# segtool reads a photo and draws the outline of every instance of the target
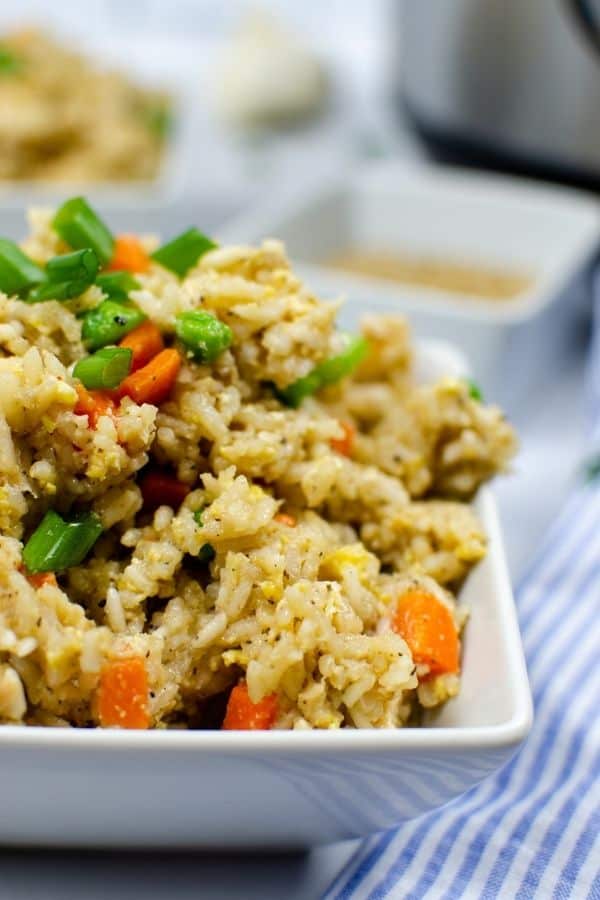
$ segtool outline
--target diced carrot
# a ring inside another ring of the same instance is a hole
[[[228,702],[225,716],[222,726],[222,730],[269,730],[274,723],[277,713],[277,698],[275,694],[269,695],[265,697],[257,703],[251,702],[246,684],[242,682],[232,689]]]
[[[352,423],[343,420],[340,425],[344,432],[344,436],[338,439],[333,437],[330,441],[330,445],[333,450],[347,457],[351,456],[353,448],[356,430]]]
[[[98,419],[103,415],[111,415],[115,413],[117,408],[115,403],[111,396],[107,393],[102,391],[88,391],[82,384],[78,383],[74,386],[78,395],[78,399],[73,410],[76,415],[87,415],[89,427],[95,429],[98,423]]]
[[[163,339],[159,328],[152,322],[147,320],[132,331],[120,341],[119,346],[132,350],[132,356],[131,371],[133,372],[143,367],[164,349]]]
[[[392,628],[405,639],[410,649],[415,663],[428,665],[429,669],[428,677],[442,674],[458,672],[460,646],[458,634],[451,612],[437,597],[427,591],[416,588],[407,591],[399,598],[392,622]]]
[[[118,397],[128,396],[138,404],[147,403],[158,405],[166,399],[174,386],[181,364],[181,357],[177,350],[171,348],[160,351],[148,364],[126,377],[118,389]]]
[[[54,587],[58,586],[55,574],[52,572],[39,572],[41,573],[29,574],[26,576],[30,584],[36,589],[38,589],[46,585],[50,585]]]
[[[138,656],[125,659],[115,660],[107,664],[101,672],[97,700],[98,717],[102,727],[118,727],[132,729],[147,729],[151,723],[148,707],[148,678],[144,660]]]
[[[295,527],[297,523],[296,519],[293,515],[285,513],[278,513],[274,516],[274,520],[281,524],[285,525],[289,527]]]
[[[127,271],[133,273],[144,273],[149,269],[150,263],[150,259],[143,247],[138,237],[134,235],[124,234],[116,237],[114,243],[114,249],[112,258],[108,264],[107,269],[113,271]]]
[[[138,483],[141,490],[145,509],[155,509],[162,505],[167,505],[177,510],[190,491],[190,487],[177,479],[173,474],[157,469],[151,469],[143,473]]]

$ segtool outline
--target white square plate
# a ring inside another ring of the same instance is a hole
[[[459,595],[471,612],[464,639],[461,692],[425,727],[393,730],[283,731],[267,732],[75,730],[10,726],[0,727],[0,843],[63,846],[270,848],[302,847],[364,835],[391,826],[441,805],[464,792],[507,761],[527,735],[532,722],[532,705],[513,599],[494,500],[488,489],[481,490],[474,504],[489,540],[488,556],[471,572]],[[449,346],[432,341],[418,347],[417,372],[422,381],[465,372],[464,358]]]

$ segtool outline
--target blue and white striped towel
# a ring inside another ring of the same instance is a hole
[[[327,900],[397,898],[407,900],[469,898],[600,899],[600,475],[575,491],[516,592],[517,604],[535,707],[535,722],[529,739],[511,762],[498,773],[447,806],[366,841],[360,847],[326,893]],[[592,349],[588,388],[592,419],[591,447],[600,448],[600,326]]]

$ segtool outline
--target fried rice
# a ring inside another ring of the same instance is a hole
[[[467,615],[455,600],[462,581],[486,553],[486,538],[469,502],[481,483],[507,468],[517,446],[514,433],[499,409],[482,403],[466,381],[449,378],[425,386],[414,382],[410,334],[403,318],[365,316],[361,327],[369,351],[351,374],[316,390],[295,407],[285,403],[286,390],[340,352],[336,302],[323,302],[293,273],[281,242],[266,239],[259,247],[236,246],[208,248],[182,277],[150,258],[127,300],[159,328],[165,345],[179,349],[181,366],[167,397],[153,404],[120,394],[94,418],[83,410],[73,364],[87,355],[81,322],[105,297],[96,283],[71,299],[29,303],[27,296],[0,296],[0,722],[32,725],[219,728],[230,714],[236,727],[290,728],[395,727],[418,723],[422,709],[440,705],[460,689],[459,665],[443,665],[418,636],[445,616],[458,638]],[[32,574],[24,563],[24,548],[50,509],[66,519],[91,511],[103,531],[84,560],[59,570]],[[176,335],[177,315],[202,309],[230,328],[231,342],[212,362],[201,361]],[[52,211],[34,210],[23,251],[40,266],[71,249],[54,230]],[[128,670],[117,666],[137,660],[138,720],[104,714],[112,671],[112,692],[127,691]],[[149,501],[143,490],[149,471],[178,486],[173,502]],[[411,631],[401,626],[399,598],[417,596],[426,609]],[[246,691],[246,719],[227,710],[238,690]],[[158,243],[148,237],[139,244],[149,254]]]
[[[64,183],[118,182],[155,179],[159,171],[164,153],[171,104],[165,93],[137,85],[124,75],[97,67],[92,60],[64,46],[48,35],[35,29],[23,29],[0,35],[0,180],[59,182]]]

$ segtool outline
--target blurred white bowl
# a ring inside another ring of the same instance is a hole
[[[458,598],[472,611],[464,635],[461,690],[426,727],[391,730],[283,731],[261,732],[161,731],[140,732],[0,726],[0,790],[3,814],[0,818],[1,844],[112,847],[146,847],[275,848],[304,847],[363,835],[387,828],[440,806],[465,791],[507,762],[526,736],[532,721],[531,699],[500,529],[492,496],[485,488],[474,503],[490,543],[487,557],[471,572]],[[445,374],[463,375],[466,370],[464,358],[448,345],[433,342],[419,346],[417,368],[423,381]]]

